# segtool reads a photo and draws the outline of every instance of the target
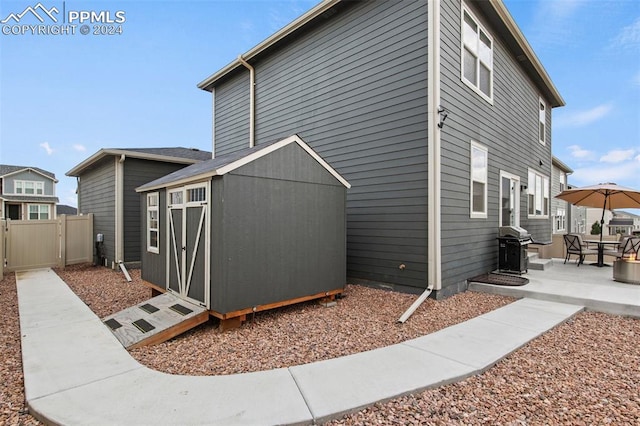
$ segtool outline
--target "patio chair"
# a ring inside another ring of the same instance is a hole
[[[570,256],[573,254],[578,256],[577,266],[584,262],[585,256],[590,255],[598,255],[598,249],[590,249],[587,244],[583,241],[581,236],[576,234],[566,234],[563,236],[566,248],[566,254],[564,263],[566,264],[567,260],[570,260]]]
[[[610,256],[617,258],[621,258],[622,250],[627,241],[629,237],[630,236],[621,236],[617,248],[613,249],[613,248],[603,250],[603,255]]]
[[[631,237],[631,236],[624,239],[624,243],[622,240],[618,249],[616,258],[620,259],[633,259],[638,260],[638,253],[640,250],[640,237]]]

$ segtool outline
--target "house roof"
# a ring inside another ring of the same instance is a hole
[[[57,205],[56,206],[56,211],[57,215],[64,215],[62,214],[69,215],[76,215],[77,213],[77,208],[72,206],[59,204]]]
[[[44,170],[40,168],[28,166],[24,166],[8,165],[0,164],[0,178],[14,174],[22,171],[29,170],[39,174],[52,180],[57,183],[54,173]]]
[[[19,195],[0,195],[0,199],[7,201],[14,202],[39,203],[56,203],[59,201],[58,197],[52,196],[41,196]]]
[[[194,148],[174,147],[169,148],[107,148],[101,149],[93,155],[82,162],[66,173],[67,176],[78,176],[104,158],[110,156],[122,156],[153,161],[165,162],[183,164],[192,164],[198,162],[207,160],[212,158],[212,153]]]
[[[242,166],[258,159],[291,143],[296,143],[302,148],[346,187],[350,189],[350,184],[316,153],[296,134],[285,139],[268,143],[264,143],[254,147],[244,149],[206,161],[189,166],[179,170],[136,188],[136,192],[142,192],[160,189],[169,186],[184,184],[197,180],[210,178],[214,176],[220,176],[230,172]]]
[[[554,165],[564,172],[569,174],[573,173],[573,169],[572,169],[555,156],[552,156],[552,164]]]
[[[553,107],[564,106],[565,102],[538,58],[515,22],[502,0],[468,0],[480,9],[506,42],[506,44],[520,64],[549,101]],[[198,88],[211,92],[218,81],[237,69],[244,67],[243,61],[250,61],[257,56],[278,44],[282,43],[296,32],[321,19],[330,19],[335,9],[345,0],[325,0],[265,40],[198,84]]]

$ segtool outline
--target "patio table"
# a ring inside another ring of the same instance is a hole
[[[605,245],[612,245],[617,246],[621,243],[618,241],[611,241],[589,240],[583,240],[587,243],[592,244],[598,244],[598,250],[597,263],[593,264],[599,267],[606,266],[610,266],[604,264],[603,255]]]

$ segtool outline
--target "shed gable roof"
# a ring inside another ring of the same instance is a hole
[[[82,162],[66,173],[67,176],[78,176],[99,161],[108,156],[122,156],[146,160],[182,164],[192,164],[198,162],[207,160],[212,158],[212,152],[192,148],[175,147],[169,148],[107,148],[101,149],[93,155]]]
[[[296,143],[312,157],[345,187],[350,188],[350,184],[334,169],[327,163],[297,135],[294,135],[282,140],[263,144],[254,147],[241,150],[206,161],[189,166],[136,188],[136,192],[142,192],[159,189],[171,186],[183,184],[197,180],[209,178],[223,175],[239,168],[268,154],[292,143]]]
[[[565,102],[540,61],[508,11],[502,0],[466,0],[476,5],[485,13],[490,21],[496,28],[524,70],[545,95],[553,107],[564,106]],[[199,83],[198,88],[211,92],[218,81],[240,68],[244,67],[243,62],[250,61],[278,44],[284,43],[295,33],[308,27],[322,19],[331,19],[331,17],[344,0],[323,0],[316,6],[253,48],[241,55],[237,59]]]

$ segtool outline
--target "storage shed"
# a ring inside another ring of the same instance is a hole
[[[302,301],[333,296],[343,291],[346,281],[346,190],[351,185],[295,134],[286,139],[249,148],[190,166],[153,181],[136,189],[141,194],[143,238],[141,261],[142,277],[160,291],[169,291],[188,301],[204,306],[215,316],[223,320],[234,318],[242,320],[246,314]]]

